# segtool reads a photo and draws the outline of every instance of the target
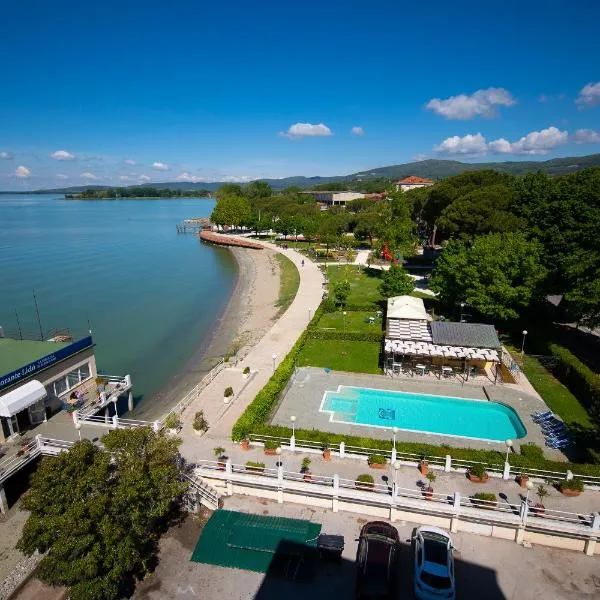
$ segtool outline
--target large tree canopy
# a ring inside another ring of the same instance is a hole
[[[400,265],[394,264],[391,265],[389,270],[383,272],[381,276],[380,292],[384,298],[388,298],[401,295],[409,295],[412,293],[415,286],[414,281]]]
[[[529,305],[545,275],[545,270],[540,263],[541,247],[537,242],[528,241],[522,233],[503,233],[477,237],[471,245],[459,240],[450,240],[445,247],[437,263],[430,285],[431,289],[439,293],[444,303],[453,304],[463,301],[474,307],[477,311],[491,319],[510,320],[518,318],[520,311]]]
[[[184,490],[176,464],[179,440],[155,433],[149,427],[129,430],[121,429],[110,432],[103,438],[104,450],[86,440],[76,443],[70,450],[55,457],[44,458],[32,479],[31,490],[22,498],[21,507],[30,513],[17,547],[29,555],[37,550],[47,553],[40,563],[39,575],[47,584],[71,586],[70,598],[74,600],[110,600],[128,595],[133,587],[135,577],[142,577],[157,551],[157,543],[161,534],[177,515],[179,499]]]
[[[230,226],[239,226],[248,222],[251,215],[251,208],[249,202],[245,197],[236,195],[224,195],[219,198],[211,215],[211,221],[217,225]]]

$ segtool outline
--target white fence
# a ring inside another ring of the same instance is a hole
[[[273,468],[249,467],[227,461],[202,460],[197,463],[195,471],[197,476],[217,487],[224,487],[227,495],[239,493],[274,499],[331,508],[335,513],[340,509],[397,520],[401,519],[444,526],[453,531],[468,531],[521,542],[528,538],[542,544],[582,550],[589,554],[594,554],[596,541],[600,534],[600,513],[577,513],[532,507],[524,501],[517,505],[502,501],[489,501],[463,496],[458,492],[443,494],[399,487],[395,483],[387,484],[361,482],[333,476],[312,476],[308,481],[303,473],[285,471],[283,467]]]
[[[506,480],[519,474],[527,475],[531,480],[540,483],[550,482],[554,483],[566,479],[578,478],[582,481],[586,489],[600,490],[600,477],[574,473],[567,470],[562,472],[545,470],[519,466],[511,466],[509,462],[504,464],[456,459],[449,455],[443,457],[401,452],[394,450],[383,450],[347,445],[343,442],[327,445],[332,453],[342,458],[366,459],[369,455],[378,454],[386,457],[391,463],[398,462],[403,465],[417,466],[424,457],[430,467],[441,468],[447,472],[455,472],[466,473],[471,466],[478,464],[484,466],[486,471],[493,477],[500,477]],[[267,442],[277,443],[281,448],[311,453],[321,452],[324,446],[321,442],[302,440],[296,440],[294,436],[290,438],[251,434],[248,438],[253,442],[263,444]]]

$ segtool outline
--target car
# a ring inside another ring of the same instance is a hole
[[[368,522],[363,526],[360,533],[356,560],[357,568],[356,599],[394,599],[396,592],[396,585],[398,574],[399,548],[399,537],[397,529],[386,522],[378,521]]]
[[[423,526],[418,529],[413,537],[414,545],[415,568],[414,577],[414,595],[420,600],[454,600],[456,596],[455,589],[453,546],[452,540],[448,533],[438,527]]]

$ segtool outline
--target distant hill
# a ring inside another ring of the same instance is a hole
[[[292,186],[307,188],[316,185],[329,183],[382,178],[397,179],[412,175],[438,180],[470,170],[493,169],[515,175],[521,175],[539,170],[550,175],[559,175],[589,167],[600,166],[600,153],[578,157],[557,158],[543,161],[518,161],[475,163],[467,163],[458,161],[430,159],[417,162],[380,167],[347,175],[306,177],[296,176],[279,179],[262,179],[270,184],[274,190]],[[191,190],[203,190],[216,191],[224,182],[175,182],[153,183],[149,182],[141,186],[132,187],[153,187],[158,189]],[[73,187],[39,190],[26,193],[77,193],[87,189],[107,189],[115,186],[90,185]]]

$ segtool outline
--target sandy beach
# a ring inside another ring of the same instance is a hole
[[[144,399],[129,415],[133,418],[152,420],[160,417],[181,399],[194,387],[219,359],[227,354],[242,359],[252,346],[270,329],[277,314],[276,304],[279,296],[279,265],[275,257],[275,252],[269,249],[257,250],[229,248],[237,263],[237,281],[231,296],[221,315],[215,315],[216,323],[214,328],[199,344],[193,355],[175,376],[149,397]]]

